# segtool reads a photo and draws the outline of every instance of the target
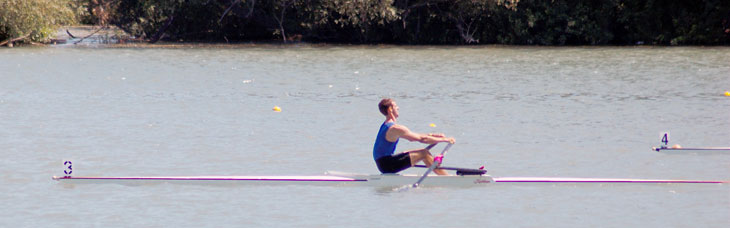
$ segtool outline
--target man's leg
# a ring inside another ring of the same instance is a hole
[[[409,154],[411,161],[411,165],[413,166],[418,163],[418,162],[423,161],[427,167],[429,167],[433,164],[434,160],[433,156],[431,154],[428,150],[424,149],[420,149],[416,150],[413,150],[404,152]],[[434,169],[434,172],[439,175],[448,175],[448,174],[445,170],[439,169]]]

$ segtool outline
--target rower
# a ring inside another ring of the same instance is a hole
[[[373,155],[377,166],[381,173],[396,173],[411,167],[422,161],[428,166],[432,165],[434,161],[434,157],[428,149],[430,148],[405,151],[401,153],[395,154],[396,145],[401,137],[410,141],[415,141],[427,144],[435,144],[441,142],[447,142],[453,144],[456,139],[440,134],[423,134],[412,132],[406,127],[396,123],[399,113],[399,108],[394,100],[387,98],[381,100],[378,106],[380,111],[386,118],[384,122],[381,126],[374,144]],[[447,171],[440,169],[435,169],[434,172],[439,175],[448,175]]]

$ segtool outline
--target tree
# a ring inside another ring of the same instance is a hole
[[[69,7],[69,0],[0,0],[0,41],[8,40],[0,43],[11,45],[13,41],[21,40],[20,38],[27,37],[30,41],[41,42],[45,42],[49,40],[59,27],[64,24],[69,24],[74,22],[74,15]]]

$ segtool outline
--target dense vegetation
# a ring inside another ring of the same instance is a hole
[[[82,23],[117,26],[137,38],[153,42],[160,40],[181,41],[207,41],[222,42],[270,40],[322,42],[422,44],[527,44],[548,45],[643,44],[680,45],[730,45],[730,0],[598,0],[579,1],[571,0],[318,0],[0,0],[0,4],[12,2],[16,5],[24,5],[17,2],[33,2],[37,8],[39,2],[55,2],[49,5],[66,4]],[[17,36],[29,30],[10,28],[13,23],[4,7],[0,7],[0,39]],[[47,17],[37,21],[64,21],[47,18],[53,16],[64,18],[65,13],[57,14],[42,13]],[[19,9],[29,9],[34,6],[24,6]],[[45,11],[53,7],[44,6]]]
[[[73,23],[75,17],[69,5],[70,0],[0,0],[0,43],[6,39],[19,38],[26,38],[30,40],[41,42],[46,41],[54,35],[59,25],[64,24]]]

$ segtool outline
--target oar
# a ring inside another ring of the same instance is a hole
[[[425,147],[426,150],[430,150],[431,149],[436,145],[438,144],[436,143],[432,144],[428,145],[430,146]]]
[[[457,171],[458,176],[460,172],[464,175],[476,175],[474,174],[482,175],[487,173],[487,170],[484,169],[484,166],[478,169],[469,168],[453,167],[440,166],[437,168],[444,170],[450,170]],[[419,165],[414,165],[414,167],[421,168],[428,168],[431,166]]]
[[[434,161],[427,171],[421,176],[417,182],[412,185],[413,189],[414,188],[418,187],[423,180],[435,169],[441,164],[443,157],[446,153],[448,150],[453,144],[449,143],[443,150],[440,154],[434,158]],[[431,146],[435,145],[436,144],[432,144]]]

